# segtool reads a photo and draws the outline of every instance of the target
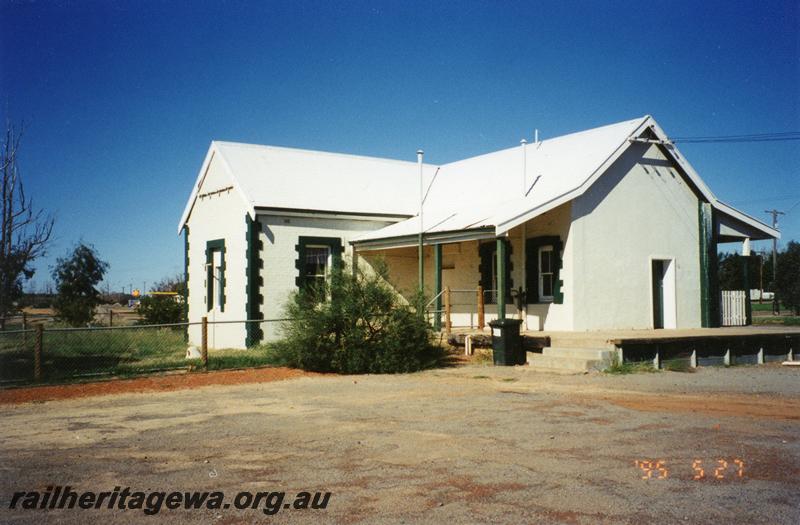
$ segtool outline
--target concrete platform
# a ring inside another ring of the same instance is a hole
[[[545,371],[581,372],[605,369],[611,364],[615,355],[620,355],[625,360],[640,360],[645,356],[658,362],[663,358],[691,356],[693,363],[709,364],[718,356],[720,363],[731,364],[738,359],[739,363],[760,363],[783,359],[794,360],[800,352],[800,328],[781,326],[747,326],[697,329],[623,330],[575,331],[523,331],[522,335],[528,340],[547,341],[542,351],[527,352],[527,362],[533,368]],[[487,337],[490,333],[488,327],[484,331],[473,329],[453,330],[454,334],[480,334]]]

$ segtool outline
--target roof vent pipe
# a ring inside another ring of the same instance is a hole
[[[522,191],[523,195],[525,195],[527,188],[527,141],[523,138],[520,142],[522,150]]]
[[[424,291],[424,266],[423,243],[423,205],[424,195],[423,172],[423,157],[424,153],[422,149],[418,149],[417,152],[417,159],[419,170],[419,187],[420,191],[419,198],[419,227],[418,250],[418,283],[420,292]]]

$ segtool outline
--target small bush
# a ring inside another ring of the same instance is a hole
[[[416,371],[437,365],[443,357],[443,349],[432,344],[432,329],[416,309],[401,303],[399,297],[387,283],[388,271],[383,263],[375,263],[374,273],[366,274],[360,271],[353,275],[344,272],[340,264],[335,267],[323,289],[304,289],[293,294],[285,308],[287,320],[282,326],[283,339],[269,348],[270,358],[274,363],[306,370],[352,374],[367,373],[399,373]],[[318,301],[321,296],[327,300]]]
[[[183,322],[185,318],[185,309],[184,305],[178,302],[171,296],[146,296],[141,299],[136,312],[143,317],[143,324],[166,324]]]
[[[635,362],[627,361],[621,361],[618,356],[615,356],[610,366],[604,371],[609,374],[620,375],[639,373],[652,373],[657,372],[657,370],[650,361]]]

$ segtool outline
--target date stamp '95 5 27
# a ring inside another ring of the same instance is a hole
[[[745,462],[739,458],[716,458],[712,459],[694,459],[690,462],[688,461],[668,462],[663,459],[636,459],[633,464],[641,471],[641,480],[652,480],[667,479],[671,477],[676,477],[680,479],[705,480],[737,480],[745,477]]]

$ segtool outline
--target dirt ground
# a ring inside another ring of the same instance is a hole
[[[142,491],[224,490],[227,502],[239,491],[330,491],[332,495],[327,510],[284,510],[267,517],[259,509],[163,510],[156,517],[178,523],[626,523],[800,523],[800,370],[776,365],[700,369],[695,373],[668,372],[619,376],[596,374],[565,376],[537,373],[524,367],[502,368],[474,365],[407,375],[387,376],[306,376],[283,379],[280,371],[263,382],[211,385],[187,384],[185,389],[162,391],[156,388],[105,395],[0,405],[0,523],[87,522],[137,523],[154,519],[137,510],[8,510],[14,491],[44,491],[48,485],[69,485],[80,490],[111,491],[116,485]],[[701,467],[705,476],[695,481]]]

